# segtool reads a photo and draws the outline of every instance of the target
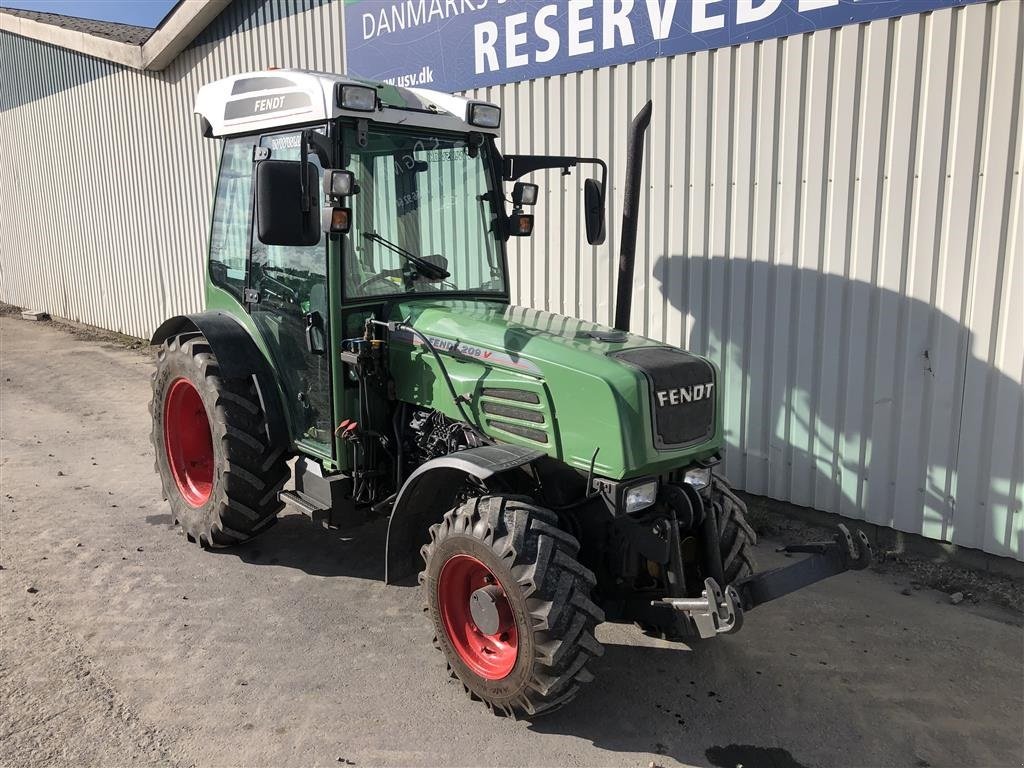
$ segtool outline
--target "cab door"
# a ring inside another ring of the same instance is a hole
[[[250,261],[249,289],[246,295],[251,316],[266,344],[281,379],[297,442],[316,454],[331,459],[333,424],[329,345],[329,313],[327,255],[327,239],[322,235],[319,243],[312,246],[269,246],[260,242],[254,228]],[[269,151],[269,158],[298,161],[300,157],[300,132],[290,131],[261,136],[259,146]],[[310,153],[308,160],[323,174],[315,153]]]

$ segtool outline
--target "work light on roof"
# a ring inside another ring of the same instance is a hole
[[[467,111],[467,122],[472,125],[484,128],[496,129],[500,126],[501,112],[500,107],[494,105],[483,103],[475,103],[471,102],[468,106]]]
[[[354,111],[371,112],[376,109],[376,90],[371,87],[346,84],[339,84],[336,94],[337,103],[340,108]]]

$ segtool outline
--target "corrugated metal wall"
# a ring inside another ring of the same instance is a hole
[[[238,1],[230,6],[163,72],[142,72],[0,32],[0,219],[0,300],[137,336],[148,336],[165,317],[201,308],[207,239],[219,144],[203,139],[192,111],[195,93],[202,84],[242,71],[289,65],[336,72],[343,70],[343,6],[318,0],[267,2]]]
[[[1019,1],[1002,1],[475,91],[474,95],[505,107],[504,147],[553,154],[594,154],[609,159],[613,172],[612,211],[620,212],[628,121],[649,98],[654,102],[633,300],[633,330],[712,357],[723,371],[728,439],[726,472],[738,486],[749,491],[1024,560],[1024,202],[1021,197],[1024,18]],[[548,172],[537,215],[537,235],[512,257],[517,295],[522,304],[606,323],[613,316],[618,222],[610,220],[609,245],[593,249],[581,243],[580,180]]]
[[[708,355],[721,366],[727,405],[727,473],[745,490],[1024,560],[1024,203],[1020,182],[1024,163],[1024,15],[1018,0],[1002,1],[475,91],[505,108],[504,148],[509,151],[597,154],[611,163],[612,212],[620,211],[628,118],[649,98],[655,100],[634,296],[634,330]],[[168,315],[199,306],[215,147],[199,138],[189,109],[197,85],[231,72],[274,65],[341,71],[342,8],[306,2],[297,12],[238,0],[165,73],[138,74],[0,34],[0,62],[16,62],[16,76],[0,78],[4,228],[0,228],[0,299],[142,336]],[[515,298],[525,305],[608,323],[614,306],[614,258],[620,233],[613,213],[606,246],[590,249],[582,239],[578,178],[545,177],[535,237],[512,251]],[[63,79],[55,95],[34,99],[30,89],[51,78]]]

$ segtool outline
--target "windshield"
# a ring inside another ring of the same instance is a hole
[[[351,157],[346,167],[354,173],[360,192],[348,198],[353,211],[352,228],[346,239],[344,259],[344,292],[347,299],[403,293],[446,292],[506,292],[499,240],[492,231],[493,212],[488,195],[491,189],[489,147],[486,143],[471,157],[466,138],[410,133],[368,133],[366,147],[359,147],[354,130],[347,130],[343,142]]]

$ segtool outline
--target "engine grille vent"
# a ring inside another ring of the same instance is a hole
[[[547,444],[548,440],[548,436],[545,431],[503,421],[489,419],[487,423],[492,427],[530,440],[542,444]]]
[[[488,414],[527,421],[532,423],[541,424],[545,423],[545,418],[542,412],[505,404],[484,401],[482,405],[483,411]]]
[[[530,406],[540,406],[542,400],[537,393],[527,390],[508,388],[489,388],[483,390],[481,409],[487,417],[486,422],[488,426],[498,431],[544,445],[549,444],[545,411]]]
[[[486,388],[481,391],[483,396],[493,398],[533,404],[540,404],[540,398],[537,393],[526,390],[506,388]]]

